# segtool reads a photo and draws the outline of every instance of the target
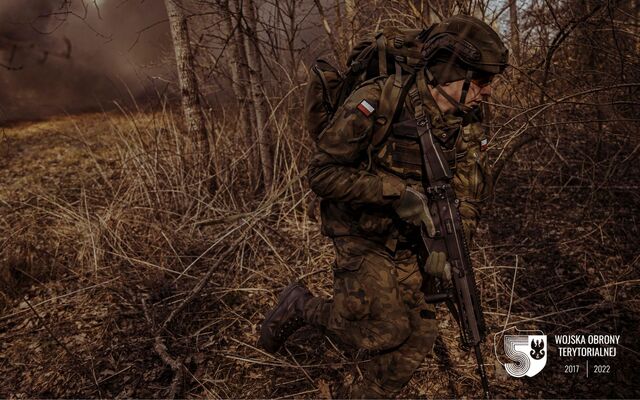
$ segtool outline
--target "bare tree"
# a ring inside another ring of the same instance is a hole
[[[230,54],[227,58],[230,70],[231,70],[232,89],[238,102],[238,120],[243,142],[249,154],[249,159],[252,165],[260,165],[260,156],[256,145],[254,147],[253,130],[256,125],[255,116],[251,109],[252,100],[250,95],[249,80],[249,72],[245,45],[241,25],[241,11],[232,9],[229,0],[224,0],[221,5],[222,19],[222,23],[228,45],[228,50]],[[250,178],[253,184],[257,184],[260,176],[260,170],[257,168],[249,168]]]
[[[183,6],[182,0],[165,0],[165,6],[167,10],[176,59],[184,119],[188,134],[194,140],[203,159],[207,161],[211,158],[211,153],[208,134],[205,124],[205,120],[199,96],[198,83],[194,65],[194,58],[191,50],[188,25]]]
[[[509,4],[510,36],[510,41],[512,53],[518,63],[520,59],[520,42],[518,22],[517,0],[509,0]]]
[[[354,44],[354,36],[358,31],[357,16],[357,12],[356,5],[354,0],[345,0],[345,14],[347,22],[350,26],[350,30],[351,34],[348,38],[348,47],[352,48]]]
[[[240,4],[235,0],[236,10],[242,10],[243,19],[245,23],[242,25],[249,72],[250,90],[253,101],[253,109],[255,113],[256,124],[254,127],[257,131],[258,146],[261,160],[261,169],[264,185],[267,190],[272,186],[274,165],[270,133],[268,129],[268,113],[265,95],[265,90],[263,85],[264,79],[262,71],[262,61],[260,55],[259,44],[259,40],[257,32],[257,21],[255,7],[253,0],[242,0]]]
[[[320,0],[314,0],[314,4],[315,4],[318,10],[321,20],[323,28],[325,31],[329,40],[330,46],[336,61],[342,65],[344,61],[340,51],[341,47],[338,42],[336,38],[337,35],[331,27],[327,16],[324,8]]]

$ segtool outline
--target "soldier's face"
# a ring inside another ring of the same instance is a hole
[[[492,79],[488,78],[489,79],[477,80],[472,80],[470,84],[464,104],[469,107],[478,107],[482,101],[487,101],[492,93],[491,83]],[[444,84],[441,87],[446,93],[454,99],[461,99],[462,91],[464,84],[464,80],[459,80]],[[445,114],[450,113],[455,111],[456,107],[444,97],[436,91],[432,90],[432,94],[441,111]]]
[[[492,76],[481,80],[479,79],[475,79],[471,80],[469,89],[465,104],[469,106],[478,106],[483,101],[487,101],[490,97],[492,93],[492,89],[491,85],[493,78]]]

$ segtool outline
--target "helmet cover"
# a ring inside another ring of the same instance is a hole
[[[440,84],[465,78],[467,70],[473,71],[475,76],[482,76],[498,74],[504,71],[508,63],[508,50],[496,32],[486,23],[474,17],[463,15],[456,15],[442,21],[431,29],[423,47],[423,54],[429,69],[434,75]]]

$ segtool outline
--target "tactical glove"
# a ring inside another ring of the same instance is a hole
[[[446,260],[446,254],[442,252],[435,251],[430,253],[427,259],[426,264],[426,272],[430,275],[434,276],[447,281],[451,281],[451,268],[450,264]]]
[[[433,237],[436,231],[433,220],[431,216],[427,197],[423,194],[410,187],[406,187],[399,199],[394,202],[393,206],[398,216],[407,222],[416,226],[423,224],[429,237]]]

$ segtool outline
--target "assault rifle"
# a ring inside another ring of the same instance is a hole
[[[459,202],[450,183],[453,176],[439,144],[434,143],[430,120],[426,117],[417,121],[419,139],[423,162],[423,188],[430,201],[431,212],[436,230],[435,238],[429,238],[422,226],[421,231],[421,245],[423,252],[443,251],[447,255],[447,259],[451,266],[452,288],[436,294],[429,294],[425,296],[427,303],[436,303],[445,302],[451,311],[460,328],[462,346],[467,349],[473,346],[485,397],[489,398],[488,381],[479,344],[486,338],[486,329],[468,249],[466,242],[461,218],[457,206]]]

